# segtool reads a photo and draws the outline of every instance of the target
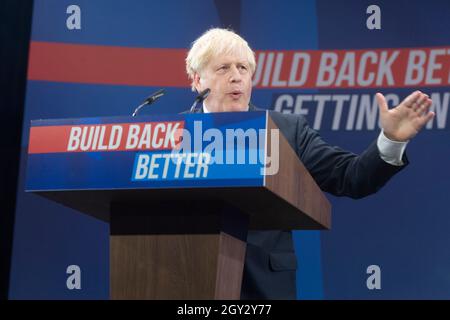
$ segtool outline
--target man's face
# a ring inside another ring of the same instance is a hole
[[[204,68],[199,74],[195,74],[194,79],[194,83],[198,93],[208,88],[212,89],[209,95],[205,100],[205,104],[210,112],[220,112],[247,111],[251,95],[252,85],[252,75],[245,53],[235,53],[233,54],[225,54],[214,57]]]

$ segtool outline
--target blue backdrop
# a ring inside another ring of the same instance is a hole
[[[450,169],[446,166],[450,157],[448,119],[449,91],[450,1],[379,1],[381,29],[369,30],[366,25],[369,15],[366,10],[373,2],[364,0],[333,1],[329,0],[280,1],[236,0],[232,1],[178,0],[154,1],[96,0],[35,0],[22,146],[10,289],[10,299],[107,299],[109,295],[109,229],[107,224],[24,191],[27,145],[30,120],[41,119],[129,115],[144,97],[162,86],[166,86],[166,95],[153,106],[144,110],[142,114],[177,113],[188,108],[194,97],[187,81],[158,82],[159,77],[168,72],[174,72],[174,78],[185,71],[174,68],[183,64],[171,58],[187,51],[191,42],[210,27],[231,27],[245,38],[253,49],[259,52],[309,52],[313,58],[326,51],[342,54],[353,49],[361,52],[385,50],[391,55],[396,49],[408,55],[413,48],[431,49],[444,48],[435,75],[443,75],[440,85],[420,81],[417,86],[407,85],[399,80],[406,70],[400,61],[394,63],[395,84],[387,84],[320,88],[315,84],[303,87],[275,86],[270,81],[267,87],[254,87],[252,102],[259,107],[271,109],[279,107],[304,113],[310,122],[328,142],[359,153],[376,138],[379,132],[376,110],[372,102],[375,92],[390,94],[391,100],[402,99],[418,88],[432,96],[437,115],[433,123],[410,142],[407,148],[410,165],[377,194],[358,200],[328,196],[333,206],[333,225],[330,231],[295,231],[295,246],[298,258],[297,289],[299,299],[450,299],[450,253],[446,245],[450,240],[450,218],[446,202],[449,192]],[[139,63],[153,60],[158,49],[167,55],[162,65],[128,83],[114,76],[114,70],[123,65],[139,70]],[[80,266],[82,274],[82,290],[69,290],[66,286],[66,267],[74,264]],[[102,54],[114,50],[124,54],[108,58],[112,63],[103,69],[83,64],[97,52]],[[367,286],[367,267],[378,265],[381,271],[381,289],[371,290]],[[74,11],[66,12],[69,5],[78,5],[81,29],[67,28]],[[335,99],[343,96],[345,101],[341,108],[340,123],[336,117],[338,107]],[[134,49],[143,54],[142,60],[133,61],[127,58]],[[307,101],[297,108],[289,108],[286,102],[299,103],[299,97]],[[282,64],[281,77],[286,76],[289,64],[286,58]],[[312,63],[308,75],[317,75],[318,67]],[[75,76],[79,66],[85,67]],[[351,99],[358,99],[352,108]],[[62,61],[58,68],[52,63]]]

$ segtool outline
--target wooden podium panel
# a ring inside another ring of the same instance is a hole
[[[132,127],[136,130],[163,127],[175,134],[177,126],[193,133],[200,124],[206,129],[214,129],[223,133],[231,128],[242,130],[266,130],[258,142],[257,150],[265,159],[269,159],[268,147],[273,141],[270,132],[278,129],[267,112],[169,115],[156,116],[41,120],[32,122],[30,133],[26,190],[110,223],[110,291],[112,299],[239,299],[248,230],[329,229],[331,224],[330,204],[282,134],[278,134],[279,170],[273,175],[262,174],[258,164],[225,164],[208,164],[209,176],[198,177],[192,175],[180,179],[176,176],[167,179],[161,174],[138,176],[137,165],[143,159],[161,159],[172,151],[161,144],[158,150],[137,147],[128,149],[127,135]],[[76,138],[88,129],[92,132],[109,132],[110,143],[101,144],[98,136],[95,145],[80,150]],[[163,164],[152,168],[162,170]],[[170,143],[173,136],[163,139]],[[124,137],[115,136],[121,131]]]

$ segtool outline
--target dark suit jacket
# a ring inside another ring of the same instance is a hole
[[[380,158],[379,152],[375,140],[362,154],[357,155],[326,143],[317,132],[309,127],[305,117],[298,115],[284,114],[270,110],[270,115],[300,159],[322,190],[337,196],[346,196],[354,198],[360,198],[374,193],[382,187],[394,174],[403,169],[408,162],[405,154],[402,160],[405,165],[401,166],[394,166],[387,163]],[[241,299],[296,299],[296,276],[297,262],[294,250],[291,231],[287,230],[259,231],[250,230],[248,234],[246,255],[241,295]],[[250,105],[250,111],[262,110]],[[201,107],[195,112],[203,112]]]

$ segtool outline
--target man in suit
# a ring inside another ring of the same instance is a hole
[[[306,119],[302,116],[284,114],[272,111],[271,116],[312,176],[323,191],[336,195],[360,198],[376,192],[396,173],[403,169],[409,163],[405,154],[406,143],[421,130],[425,123],[434,117],[434,113],[429,111],[432,102],[427,95],[419,91],[415,91],[394,108],[389,109],[382,93],[376,95],[380,113],[380,122],[382,129],[377,140],[372,143],[362,154],[357,155],[328,144],[322,140],[319,134],[308,126]],[[196,112],[246,112],[258,109],[250,103],[252,87],[252,76],[256,68],[255,57],[247,42],[238,35],[228,29],[210,29],[194,42],[186,59],[186,70],[192,82],[192,90],[200,92],[209,87],[210,93]],[[248,235],[241,299],[296,299],[296,261],[291,232],[278,230],[266,231],[249,231]]]

